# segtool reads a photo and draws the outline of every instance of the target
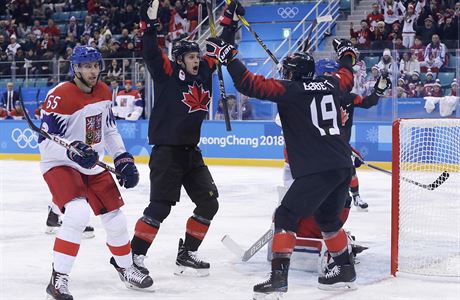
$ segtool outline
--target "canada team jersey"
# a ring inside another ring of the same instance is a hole
[[[134,90],[129,91],[123,90],[118,93],[116,99],[115,104],[113,108],[113,112],[115,116],[120,118],[125,119],[133,113],[135,113],[138,119],[142,112],[143,105],[141,97],[138,91]]]
[[[117,130],[114,117],[111,111],[111,93],[107,85],[100,80],[90,94],[83,93],[73,82],[65,82],[58,85],[48,93],[43,106],[41,128],[52,135],[56,135],[70,143],[77,140],[85,143],[91,146],[98,153],[101,160],[106,150],[115,158],[126,151],[122,140]],[[40,167],[43,174],[52,168],[58,166],[70,166],[87,175],[95,175],[105,170],[98,166],[91,169],[84,169],[67,157],[65,148],[50,140],[40,137],[39,140],[39,148],[41,155],[41,160]]]

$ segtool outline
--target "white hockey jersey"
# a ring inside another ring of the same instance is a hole
[[[126,90],[122,90],[117,94],[113,110],[114,115],[122,119],[131,120],[138,120],[142,113],[143,109],[143,101],[138,91],[134,90],[127,92]]]
[[[43,106],[42,122],[41,128],[51,134],[56,135],[70,143],[76,140],[82,141],[91,146],[97,152],[102,160],[106,149],[114,158],[126,151],[121,137],[117,130],[114,117],[111,111],[111,93],[107,85],[100,80],[90,94],[83,93],[73,82],[64,82],[49,91]],[[105,170],[98,166],[91,169],[84,169],[67,157],[65,148],[47,139],[39,137],[39,148],[41,155],[40,169],[42,173],[46,173],[50,169],[57,166],[70,166],[87,175],[95,175]]]

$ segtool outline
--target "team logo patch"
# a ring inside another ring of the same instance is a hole
[[[86,139],[85,143],[89,145],[91,145],[96,144],[101,142],[102,132],[102,113],[99,114],[94,116],[92,116],[86,117]]]
[[[188,92],[183,93],[184,98],[183,98],[182,102],[189,107],[189,114],[200,110],[208,112],[208,107],[210,100],[210,95],[209,91],[204,90],[201,84],[194,82],[192,86],[188,85],[189,89]]]
[[[185,72],[182,70],[180,70],[179,73],[179,79],[183,81],[185,80]]]

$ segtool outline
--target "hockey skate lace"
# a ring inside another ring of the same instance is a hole
[[[331,269],[330,269],[328,273],[325,274],[326,279],[327,278],[331,278],[336,276],[339,275],[340,271],[340,266],[336,265]]]
[[[146,276],[146,275],[140,272],[135,266],[131,266],[130,268],[126,269],[125,273],[126,279],[129,282],[135,282],[140,284],[142,281]]]
[[[197,263],[203,263],[203,261],[198,258],[196,252],[188,251],[189,257],[194,261]]]
[[[134,255],[133,258],[134,264],[139,267],[144,268],[146,268],[144,262],[144,261],[147,256],[143,255]]]
[[[55,288],[62,294],[70,294],[68,286],[68,275],[62,274],[56,274],[55,283]]]

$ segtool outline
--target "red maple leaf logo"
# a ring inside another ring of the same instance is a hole
[[[189,107],[189,113],[201,110],[208,112],[208,105],[210,101],[210,95],[209,91],[204,90],[201,84],[194,82],[192,86],[189,85],[189,91],[183,93],[184,98],[183,98],[182,102]]]

